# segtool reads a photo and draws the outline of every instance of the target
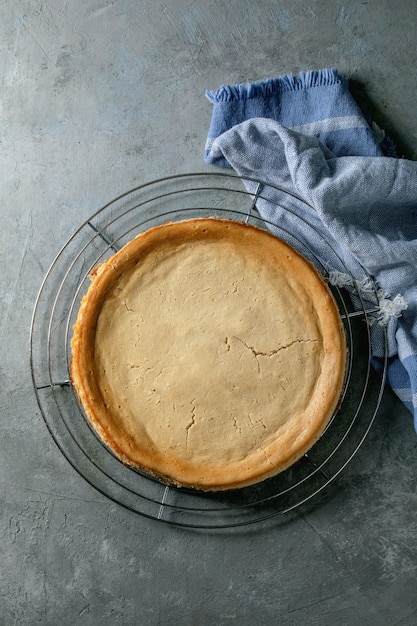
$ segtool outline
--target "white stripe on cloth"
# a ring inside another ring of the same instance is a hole
[[[363,117],[359,116],[341,116],[337,117],[333,117],[304,124],[290,127],[293,131],[311,135],[315,135],[326,132],[357,128],[366,128],[370,129],[369,125]]]
[[[393,385],[393,390],[395,393],[403,403],[407,403],[411,404],[415,407],[417,407],[417,393],[412,393],[410,388],[397,388]]]
[[[359,128],[364,128],[372,130],[364,118],[360,116],[341,116],[337,117],[331,117],[300,125],[289,126],[290,129],[298,132],[310,135],[317,135],[324,132],[338,131],[341,130]],[[206,141],[205,148],[206,151],[210,151],[216,138],[212,138],[208,137]]]

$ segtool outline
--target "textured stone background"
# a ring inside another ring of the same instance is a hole
[[[107,201],[138,184],[166,175],[206,169],[201,159],[211,111],[203,92],[224,83],[251,80],[332,65],[352,80],[352,89],[365,110],[394,137],[402,155],[417,158],[416,3],[412,0],[327,1],[323,0],[157,0],[4,0],[0,5],[1,120],[0,133],[1,184],[0,383],[0,625],[114,625],[221,626],[302,625],[413,626],[417,621],[417,440],[409,415],[387,391],[376,422],[363,447],[337,483],[315,501],[290,515],[238,531],[198,532],[168,527],[142,518],[107,500],[80,478],[57,449],[44,424],[33,392],[29,364],[29,330],[32,310],[41,281],[54,256],[79,224]]]

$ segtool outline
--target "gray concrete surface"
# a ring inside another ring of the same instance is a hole
[[[314,68],[335,66],[353,81],[352,86],[363,107],[395,138],[403,155],[417,158],[416,3],[412,0],[331,0],[194,0],[91,0],[69,2],[65,0],[3,0],[0,5],[1,93],[0,159],[1,163],[0,404],[0,625],[72,625],[263,626],[272,625],[328,626],[414,626],[417,622],[417,438],[408,413],[387,391],[374,426],[360,451],[339,480],[317,499],[289,515],[238,530],[192,531],[149,521],[118,506],[89,486],[62,456],[45,427],[33,391],[29,365],[29,329],[33,305],[44,274],[58,250],[81,222],[111,198],[145,181],[175,173],[204,170],[202,154],[211,111],[203,92],[224,83],[251,80]]]

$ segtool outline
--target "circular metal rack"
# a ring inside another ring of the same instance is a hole
[[[88,219],[72,236],[56,257],[42,283],[33,312],[30,341],[30,357],[34,388],[45,423],[59,448],[70,463],[92,486],[112,500],[139,514],[165,523],[197,528],[223,528],[251,524],[289,511],[312,498],[340,474],[362,443],[374,419],[381,399],[387,358],[381,374],[376,374],[371,366],[371,338],[369,318],[373,306],[351,287],[349,291],[333,288],[345,328],[349,352],[349,368],[345,390],[339,409],[319,441],[301,460],[284,472],[255,486],[227,492],[209,494],[166,486],[141,474],[120,462],[99,439],[91,429],[69,381],[70,346],[71,334],[81,300],[88,287],[90,271],[139,233],[161,223],[189,218],[213,216],[242,221],[271,230],[288,241],[313,262],[326,278],[327,270],[308,242],[320,236],[302,216],[312,208],[285,190],[251,179],[223,173],[196,173],[165,178],[137,187],[107,204]],[[264,214],[273,215],[275,209],[284,209],[290,220],[282,219],[279,224]],[[323,239],[319,245],[334,257],[336,252]],[[264,213],[259,207],[269,207]]]

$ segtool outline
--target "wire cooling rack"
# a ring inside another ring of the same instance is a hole
[[[136,235],[158,224],[189,218],[214,216],[246,222],[262,228],[268,228],[282,236],[312,260],[326,278],[327,273],[322,263],[308,246],[310,224],[304,223],[299,211],[302,202],[285,190],[251,179],[223,173],[196,173],[165,178],[142,185],[118,197],[93,214],[72,236],[56,257],[43,280],[33,311],[30,340],[30,360],[34,388],[45,423],[59,448],[69,462],[82,477],[108,498],[141,515],[164,523],[197,528],[223,528],[250,524],[286,513],[314,497],[339,475],[356,453],[371,427],[381,399],[385,377],[386,359],[382,374],[376,374],[371,366],[371,340],[369,318],[374,308],[352,286],[349,293],[340,288],[333,288],[345,328],[349,352],[349,363],[346,386],[339,409],[319,441],[301,460],[284,472],[257,485],[233,491],[208,494],[164,485],[121,463],[99,439],[91,428],[69,382],[70,343],[72,330],[81,300],[88,287],[90,270],[110,256]],[[288,213],[302,227],[303,237],[297,236],[284,224],[277,224],[260,217],[256,206],[266,198],[271,204],[271,190]],[[322,247],[328,246],[329,255],[336,254],[327,242],[322,241]]]

